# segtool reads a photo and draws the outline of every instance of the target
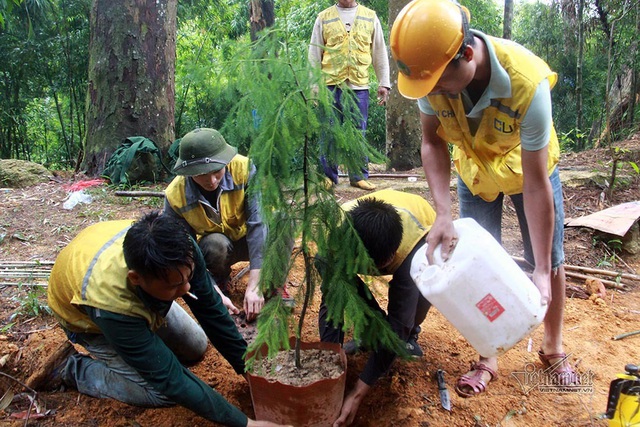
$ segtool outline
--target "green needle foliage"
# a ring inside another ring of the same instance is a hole
[[[289,336],[296,336],[297,365],[300,366],[299,345],[303,324],[317,287],[321,285],[328,307],[330,321],[342,323],[369,346],[381,343],[402,355],[404,347],[382,316],[368,307],[348,278],[359,272],[375,272],[375,266],[326,182],[319,165],[320,154],[348,169],[356,169],[364,156],[380,161],[380,154],[367,144],[362,134],[354,125],[354,117],[347,117],[341,122],[333,106],[333,95],[322,83],[321,74],[307,63],[307,44],[291,42],[286,30],[276,27],[244,51],[247,55],[231,64],[240,98],[221,132],[231,141],[250,140],[249,156],[258,169],[250,188],[260,192],[263,219],[268,228],[268,233],[261,274],[260,290],[267,296],[277,295],[297,259],[302,256],[304,268],[304,281],[301,285],[301,304],[299,320],[295,321],[294,313],[279,297],[269,298],[258,319],[258,334],[248,353],[267,345],[269,358],[279,351],[290,349]],[[346,98],[345,111],[358,111],[355,105]],[[258,352],[248,362],[249,371]],[[333,150],[327,149],[329,140],[333,141]],[[320,269],[325,282],[320,279]]]

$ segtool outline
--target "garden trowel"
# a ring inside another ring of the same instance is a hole
[[[440,396],[440,401],[443,408],[451,412],[451,403],[448,388],[447,390],[446,384],[444,378],[444,371],[440,368],[436,373],[436,377],[438,385],[438,388]]]

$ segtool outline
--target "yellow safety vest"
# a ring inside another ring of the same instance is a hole
[[[452,158],[460,176],[472,193],[487,201],[494,201],[500,192],[508,195],[521,193],[523,188],[523,176],[521,158],[520,124],[527,111],[539,84],[546,78],[552,89],[557,80],[557,74],[551,71],[546,63],[526,49],[510,41],[488,37],[494,48],[499,61],[511,79],[511,98],[491,99],[491,105],[485,109],[475,136],[471,135],[461,97],[450,97],[446,95],[430,95],[428,99],[440,122],[438,133],[440,137],[454,145]],[[555,129],[552,124],[550,140],[548,146],[548,168],[549,174],[554,170],[559,160],[560,150]]]
[[[146,308],[127,279],[128,268],[125,263],[122,246],[125,235],[133,221],[127,220],[101,222],[88,227],[79,233],[59,254],[52,269],[48,286],[48,304],[63,327],[73,332],[94,333],[102,333],[98,327],[80,307],[84,305],[128,316],[144,318],[152,329],[157,329],[165,321],[162,317]]]
[[[165,191],[165,195],[173,210],[184,218],[195,231],[198,236],[214,233],[223,233],[234,242],[245,236],[247,231],[246,223],[245,200],[246,195],[245,191],[249,178],[249,159],[241,155],[236,155],[227,166],[227,171],[232,175],[234,188],[230,191],[222,191],[219,204],[221,221],[217,223],[208,217],[203,206],[195,196],[187,199],[186,188],[186,177],[178,176],[171,182]]]
[[[359,4],[351,31],[347,32],[339,16],[336,6],[332,6],[319,13],[322,24],[325,49],[322,56],[322,68],[327,85],[337,85],[347,80],[357,86],[367,86],[369,82],[369,67],[372,61],[371,50],[376,15],[374,11]]]
[[[347,212],[356,206],[356,203],[360,200],[372,198],[386,202],[393,206],[399,214],[402,220],[403,232],[401,243],[390,265],[385,268],[382,273],[391,274],[397,270],[411,252],[417,243],[427,234],[436,218],[436,213],[428,202],[422,196],[390,189],[386,189],[366,195],[345,203],[341,206],[343,210]]]

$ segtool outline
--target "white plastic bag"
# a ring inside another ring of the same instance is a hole
[[[79,203],[92,203],[92,196],[84,192],[84,190],[78,190],[80,191],[71,192],[68,197],[63,204],[63,208],[67,210],[71,210]]]

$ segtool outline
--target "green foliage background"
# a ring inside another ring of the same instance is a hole
[[[296,261],[303,263],[305,274],[297,294],[304,296],[298,299],[301,314],[297,325],[291,311],[280,298],[269,298],[258,319],[258,334],[249,352],[267,345],[269,356],[289,346],[289,336],[301,337],[306,311],[316,295],[317,286],[322,286],[323,296],[328,299],[329,319],[343,324],[370,346],[380,342],[402,354],[404,348],[381,314],[373,310],[360,298],[352,280],[358,272],[373,272],[375,268],[360,240],[325,181],[324,174],[318,167],[318,156],[324,155],[334,162],[355,169],[364,155],[376,156],[374,149],[368,145],[355,125],[356,120],[340,120],[334,107],[332,93],[323,85],[317,86],[320,76],[319,70],[311,67],[306,58],[307,43],[294,37],[296,28],[283,19],[253,44],[245,44],[236,56],[222,65],[229,75],[234,75],[236,101],[222,128],[222,133],[232,140],[242,141],[257,169],[250,190],[259,189],[263,220],[268,230],[260,280],[260,289],[264,295],[274,295],[286,280]],[[335,144],[336,150],[330,150],[328,144],[320,142],[330,140]],[[344,96],[345,111],[349,110],[349,96]]]
[[[32,160],[53,169],[74,167],[85,136],[85,112],[89,32],[88,23],[91,0],[0,0],[0,157]],[[623,0],[586,1],[584,21],[585,35],[583,74],[584,129],[575,129],[576,117],[577,1],[516,2],[512,33],[514,39],[545,59],[560,78],[553,91],[554,119],[565,149],[589,148],[604,128],[606,120],[607,71],[611,72],[611,87],[626,68],[638,69],[637,32],[638,8]],[[179,2],[176,73],[176,139],[197,126],[222,128],[241,97],[240,77],[230,63],[244,54],[247,47],[249,24],[248,0],[213,1],[189,0]],[[295,53],[306,59],[306,48],[317,13],[334,2],[302,0],[275,0],[276,19],[297,45]],[[502,32],[502,6],[492,0],[460,1],[470,9],[472,26],[488,34],[500,36]],[[367,140],[380,153],[385,149],[385,109],[375,102],[376,81],[374,75]],[[383,0],[365,0],[360,3],[377,11],[388,39],[388,2]],[[636,111],[627,111],[624,117],[614,118],[627,122],[614,138],[623,138],[637,129]],[[229,139],[247,153],[250,141]],[[576,145],[575,135],[592,135],[583,146]],[[609,56],[610,34],[612,50]]]

